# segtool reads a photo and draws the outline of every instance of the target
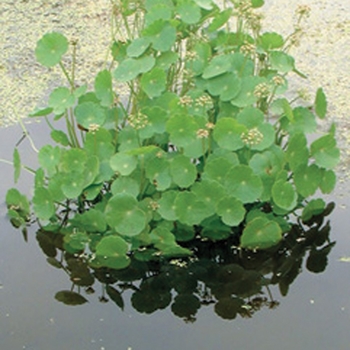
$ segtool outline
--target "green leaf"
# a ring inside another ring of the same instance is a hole
[[[60,161],[61,151],[61,150],[58,146],[54,147],[50,145],[44,145],[40,150],[38,156],[38,160],[41,167],[46,170],[49,175],[51,175],[55,173],[57,169],[57,167]]]
[[[95,89],[95,93],[97,97],[100,101],[101,102],[101,106],[108,107],[112,105],[114,98],[112,87],[112,80],[111,73],[107,70],[103,70],[98,73],[95,79],[95,83],[94,85]]]
[[[234,197],[224,197],[218,202],[216,212],[221,218],[224,223],[229,226],[238,226],[244,219],[246,211],[241,201]]]
[[[82,193],[85,187],[86,182],[85,175],[84,173],[78,172],[74,172],[74,171],[69,173],[63,174],[62,179],[61,189],[65,196],[69,199],[73,199],[79,197]]]
[[[216,181],[208,179],[203,179],[203,180],[195,182],[191,188],[191,192],[195,194],[199,200],[205,203],[206,206],[211,209],[212,213],[214,214],[216,207],[217,203],[224,197],[226,192],[224,188],[221,184]]]
[[[212,9],[214,5],[212,0],[194,0],[195,3],[200,7],[206,10],[210,10]]]
[[[232,56],[230,55],[221,55],[219,56],[215,56],[210,62],[208,66],[204,69],[202,77],[205,79],[208,79],[213,78],[230,71],[231,69],[231,60]]]
[[[316,113],[319,118],[324,119],[327,113],[327,101],[326,96],[322,88],[318,88],[314,104]]]
[[[245,126],[239,123],[236,119],[230,118],[224,118],[219,119],[215,126],[213,134],[214,139],[218,144],[222,148],[233,151],[243,148],[244,144],[241,138],[242,133],[246,132],[247,130]]]
[[[269,51],[269,50],[281,48],[284,44],[284,40],[282,36],[281,35],[274,32],[266,32],[259,36],[258,41],[259,44],[264,50]]]
[[[286,158],[292,171],[296,170],[300,165],[307,165],[309,158],[309,152],[307,146],[307,139],[303,133],[297,133],[292,135],[289,141],[286,153]]]
[[[228,297],[220,298],[218,302],[215,305],[214,310],[215,308],[215,313],[224,319],[231,320],[235,319],[237,315],[242,309],[242,307],[244,303],[242,299],[241,298],[233,297],[229,296],[231,297]]]
[[[202,220],[209,216],[210,216],[210,212],[203,201],[198,200],[196,195],[190,192],[179,192],[176,198],[174,203],[175,209],[174,209],[179,221],[184,224],[191,225],[196,225],[200,224]]]
[[[187,24],[194,24],[198,23],[201,18],[201,13],[200,9],[197,4],[194,3],[189,0],[183,0],[177,5],[176,10],[180,17],[183,22]]]
[[[232,8],[229,8],[221,12],[217,15],[215,17],[208,27],[208,31],[211,33],[214,32],[224,25],[226,23],[227,23],[231,16],[232,12]]]
[[[30,205],[28,200],[26,196],[21,194],[17,189],[13,188],[12,188],[7,191],[6,197],[6,201],[7,207],[9,210],[13,210],[19,213],[23,218],[28,219],[29,219],[30,211]]]
[[[289,183],[283,180],[279,180],[274,183],[274,184],[271,191],[273,201],[274,201],[277,206],[288,211],[290,211],[294,209],[297,203],[297,194],[293,186]]]
[[[87,160],[87,155],[84,149],[72,148],[62,152],[62,155],[60,161],[59,167],[60,171],[67,173],[73,172],[76,173],[81,173],[85,170],[84,167]]]
[[[287,73],[291,71],[295,68],[294,59],[293,57],[281,51],[271,51],[269,55],[271,66],[271,68],[283,73]]]
[[[149,46],[151,42],[152,41],[148,38],[146,37],[141,37],[133,40],[127,48],[127,55],[130,57],[138,57],[142,55],[147,49]]]
[[[77,121],[80,125],[87,129],[91,127],[95,127],[95,126],[99,127],[103,125],[106,119],[106,113],[104,108],[100,105],[96,103],[92,102],[84,102],[79,104],[78,104],[74,111]]]
[[[137,77],[139,74],[147,72],[153,68],[155,64],[155,59],[151,56],[146,56],[136,59],[132,58],[128,58],[122,61],[119,65],[114,72],[114,78],[120,82],[127,82]]]
[[[241,247],[254,250],[255,249],[266,249],[271,247],[277,244],[282,238],[282,231],[279,225],[275,221],[271,221],[265,218],[257,217],[248,223],[243,232],[241,239]]]
[[[71,93],[69,89],[64,87],[60,87],[53,90],[49,97],[48,105],[53,109],[53,113],[57,115],[59,115],[63,113],[70,107],[74,105],[75,101],[75,97]]]
[[[69,144],[69,140],[67,134],[60,130],[53,130],[50,135],[51,137],[55,142],[60,144],[64,146],[68,146]]]
[[[259,84],[264,82],[265,80],[264,78],[256,76],[250,76],[246,77],[242,77],[241,82],[241,88],[238,94],[230,101],[233,105],[241,108],[253,105],[258,99],[258,98],[254,93],[255,87]]]
[[[338,163],[340,159],[340,151],[336,145],[336,141],[333,135],[329,134],[321,137],[313,142],[310,147],[310,151],[311,155],[315,160],[315,164],[319,166],[327,169],[331,169],[335,167]]]
[[[29,114],[29,117],[37,117],[46,116],[52,113],[53,112],[53,108],[49,107],[43,109],[37,110]]]
[[[174,115],[170,118],[166,124],[166,130],[170,135],[170,141],[178,147],[184,147],[190,144],[196,137],[196,133],[199,127],[194,118],[188,115],[182,114],[180,115]]]
[[[334,189],[336,184],[336,175],[334,171],[330,170],[325,170],[322,177],[320,185],[320,190],[321,188],[322,193],[327,194],[331,193]]]
[[[112,183],[111,190],[112,194],[115,195],[121,193],[126,193],[131,195],[136,198],[138,196],[140,189],[140,184],[135,180],[129,177],[123,177],[123,176],[118,178]]]
[[[130,237],[135,236],[142,232],[145,227],[147,223],[147,218],[145,212],[139,209],[137,200],[130,194],[123,193],[115,195],[109,200],[105,210],[105,212],[107,223],[119,233],[126,236]]]
[[[129,155],[125,153],[119,152],[114,155],[110,160],[110,165],[113,170],[120,173],[123,176],[127,176],[129,175],[136,169],[137,165],[137,158],[134,156]]]
[[[261,195],[263,191],[263,186],[260,177],[254,174],[252,169],[246,165],[239,165],[231,168],[227,174],[225,180],[225,186],[227,190],[230,195],[235,197],[240,200],[244,203],[251,203],[258,199]]]
[[[144,74],[141,79],[141,87],[143,91],[147,94],[149,98],[159,97],[165,89],[166,87],[166,75],[164,71],[160,68],[155,67],[157,68],[154,68],[150,71]]]
[[[166,220],[173,221],[177,220],[177,215],[175,212],[175,202],[178,191],[168,191],[162,193],[162,196],[160,200],[158,200],[159,207],[158,210],[159,214]]]
[[[322,171],[317,165],[313,164],[309,166],[305,165],[302,165],[297,168],[294,173],[294,182],[297,190],[299,194],[306,198],[314,194],[318,187],[322,178],[322,174],[323,170]]]
[[[234,166],[238,165],[239,163],[237,156],[232,160],[224,157],[220,157],[209,159],[208,160],[205,166],[203,174],[203,180],[206,179],[214,180],[221,184],[224,184],[224,181],[229,170]]]
[[[55,298],[57,300],[60,302],[64,303],[64,304],[72,306],[81,305],[89,301],[86,298],[79,294],[75,292],[67,290],[63,290],[56,293]]]
[[[59,33],[53,32],[44,35],[37,43],[35,51],[36,58],[38,62],[47,67],[52,67],[59,63],[63,55],[67,52],[68,48],[68,41],[65,36]]]
[[[21,172],[21,161],[19,152],[17,148],[17,147],[14,148],[13,157],[14,175],[14,181],[16,184],[18,180]]]
[[[169,24],[165,22],[165,26],[164,24],[161,29],[158,33],[151,37],[153,49],[163,52],[170,51],[173,45],[175,44],[176,40],[176,29],[172,26]]]
[[[314,199],[310,200],[304,208],[302,214],[301,219],[302,217],[303,222],[305,222],[309,220],[314,216],[321,214],[324,210],[326,206],[326,204],[323,199],[319,199],[321,198],[317,199]]]
[[[214,78],[208,80],[207,84],[207,88],[210,94],[214,96],[220,95],[221,101],[228,101],[232,99],[237,96],[240,90],[241,86],[241,79],[234,73],[226,73]]]
[[[45,188],[41,187],[42,188],[36,188],[34,193],[33,200],[34,211],[36,216],[40,219],[43,220],[49,220],[55,213],[55,207],[54,202],[49,191]]]
[[[71,219],[71,224],[85,231],[89,232],[102,233],[106,231],[107,227],[107,226],[104,214],[100,211],[95,209],[91,209],[81,214],[76,214],[72,220]]]
[[[197,177],[197,173],[196,166],[191,162],[190,158],[183,155],[176,155],[170,162],[170,173],[175,184],[182,188],[187,188],[193,184]]]
[[[102,238],[100,242],[96,246],[96,258],[89,262],[91,265],[99,267],[103,266],[108,267],[114,269],[121,269],[125,268],[130,265],[131,260],[127,255],[128,249],[128,245],[125,240],[118,236],[112,235],[114,236],[107,236]]]

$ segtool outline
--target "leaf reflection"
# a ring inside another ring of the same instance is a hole
[[[280,303],[272,296],[272,287],[277,285],[282,296],[287,296],[291,285],[301,272],[303,266],[313,273],[323,272],[327,266],[328,255],[335,243],[330,241],[330,221],[325,222],[325,217],[331,213],[334,206],[332,202],[320,213],[311,217],[304,223],[301,219],[296,223],[290,223],[291,227],[278,245],[266,250],[253,251],[237,248],[234,238],[216,242],[194,239],[181,245],[195,253],[191,258],[168,259],[155,255],[148,261],[136,254],[129,254],[130,263],[126,268],[118,270],[106,267],[99,267],[89,264],[89,258],[82,252],[73,252],[65,247],[62,236],[41,230],[37,234],[38,243],[45,255],[49,264],[66,272],[74,286],[69,290],[58,291],[55,298],[66,305],[78,305],[86,303],[88,298],[92,298],[97,288],[92,286],[98,281],[102,286],[102,294],[97,298],[102,302],[113,301],[120,310],[125,310],[126,299],[130,297],[130,305],[140,313],[150,314],[168,308],[176,316],[181,318],[186,322],[195,322],[200,308],[212,305],[215,313],[223,319],[234,320],[237,316],[250,317],[263,308],[275,309]]]

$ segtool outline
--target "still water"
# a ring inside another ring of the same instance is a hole
[[[104,302],[101,285],[95,281],[93,294],[81,293],[89,301],[79,306],[68,306],[56,300],[55,296],[58,291],[71,289],[71,281],[64,271],[49,265],[35,238],[35,230],[29,230],[27,244],[20,231],[14,229],[7,220],[4,201],[6,190],[13,185],[11,166],[0,163],[1,180],[0,193],[0,349],[9,350],[25,349],[40,350],[61,350],[65,349],[90,350],[152,350],[199,349],[208,350],[219,349],[262,350],[282,348],[286,350],[306,349],[331,350],[348,350],[350,342],[350,263],[338,261],[343,257],[350,257],[350,236],[348,231],[350,226],[349,204],[349,184],[339,183],[336,193],[326,201],[335,201],[337,205],[331,216],[331,241],[337,241],[328,258],[328,266],[324,272],[317,274],[309,272],[303,264],[303,271],[290,286],[288,295],[283,297],[275,285],[270,288],[274,300],[280,303],[275,308],[263,307],[247,319],[238,315],[234,320],[226,320],[216,315],[213,304],[202,306],[196,314],[194,322],[186,322],[173,314],[169,307],[150,314],[138,313],[131,304],[129,291],[123,294],[125,305],[123,310],[111,300]],[[22,135],[18,126],[0,130],[0,157],[10,159],[13,147]],[[25,141],[20,147],[22,159],[28,164],[35,164],[35,156],[27,148]],[[30,194],[32,177],[23,173],[18,188],[25,193]],[[33,133],[39,133],[42,127],[34,124],[29,126]]]

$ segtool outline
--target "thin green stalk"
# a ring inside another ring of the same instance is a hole
[[[74,89],[74,84],[70,77],[69,76],[67,71],[61,61],[60,60],[59,65],[61,68],[70,86],[73,91]]]

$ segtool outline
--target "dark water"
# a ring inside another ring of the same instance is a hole
[[[344,198],[338,198],[337,194],[326,200],[335,200],[338,204],[331,217],[331,238],[337,242],[330,254],[326,271],[319,274],[310,273],[303,267],[303,271],[292,284],[287,297],[282,297],[276,287],[271,289],[274,298],[281,303],[275,309],[263,308],[254,314],[252,318],[243,318],[239,316],[233,320],[224,320],[216,315],[212,305],[202,307],[196,315],[196,322],[188,323],[175,316],[168,308],[149,315],[137,313],[126,298],[124,312],[111,301],[102,304],[99,300],[101,286],[96,283],[94,295],[85,295],[89,302],[80,306],[66,306],[53,298],[57,292],[71,287],[71,282],[65,273],[48,264],[35,239],[33,231],[29,231],[28,244],[24,241],[21,233],[13,228],[7,220],[4,202],[6,190],[13,185],[11,166],[0,163],[1,180],[0,191],[0,350],[30,349],[35,350],[61,350],[65,349],[90,350],[164,350],[182,349],[187,350],[238,349],[242,350],[261,349],[275,349],[294,350],[298,349],[339,350],[349,350],[350,344],[350,263],[338,261],[342,256],[350,256],[350,212],[344,204],[350,205],[348,186],[340,183],[336,192]],[[0,130],[0,157],[10,159],[14,145],[21,135],[20,128],[15,128]],[[31,176],[23,174],[18,188],[25,193],[31,193]],[[36,156],[27,149],[27,143],[23,143],[20,150],[23,159],[32,165]],[[36,133],[40,128],[34,125],[30,127]]]

